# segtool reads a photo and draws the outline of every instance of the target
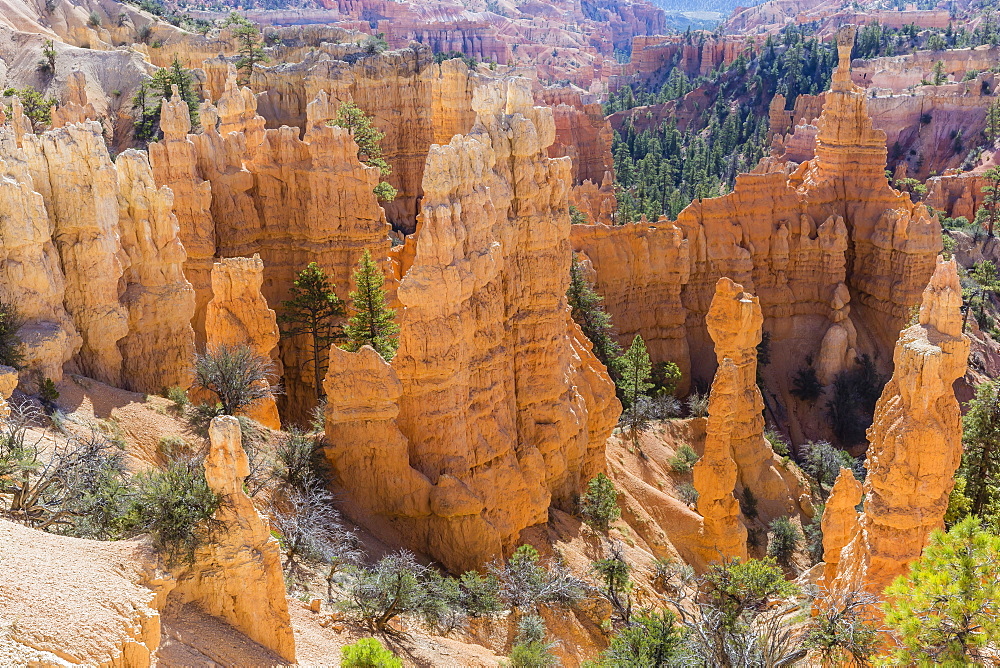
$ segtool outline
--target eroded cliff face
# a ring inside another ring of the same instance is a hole
[[[453,568],[475,567],[512,546],[523,528],[546,521],[549,504],[567,504],[587,480],[603,468],[603,447],[620,410],[611,382],[568,315],[565,302],[570,254],[567,203],[568,160],[547,158],[545,150],[555,137],[551,110],[533,107],[529,81],[514,78],[477,89],[472,100],[479,119],[471,133],[431,149],[423,179],[423,220],[412,265],[398,287],[400,350],[389,365],[370,350],[352,354],[333,349],[326,381],[328,447],[324,450],[358,515],[378,515],[405,534],[405,540]],[[408,480],[405,492],[390,499],[376,499],[398,480]],[[376,426],[385,438],[369,433],[368,426]],[[375,466],[367,476],[357,475],[365,466]],[[388,447],[397,454],[374,458]]]
[[[878,402],[873,425],[868,430],[869,447],[866,464],[868,472],[863,488],[865,500],[857,534],[842,550],[832,588],[841,593],[864,589],[877,595],[898,576],[905,573],[910,562],[919,557],[932,531],[943,526],[943,520],[962,452],[960,410],[951,385],[965,373],[970,341],[962,332],[961,293],[955,260],[945,261],[939,258],[932,278],[924,291],[917,324],[901,331],[894,353],[895,371]],[[848,519],[830,517],[831,521],[849,525],[854,509],[841,507],[838,511]]]
[[[823,360],[827,378],[852,364],[856,354],[869,353],[887,370],[891,345],[932,272],[935,255],[940,248],[940,225],[926,208],[891,188],[884,175],[886,153],[884,133],[872,128],[864,94],[849,79],[849,37],[845,36],[839,67],[818,122],[815,158],[794,168],[766,159],[751,173],[738,176],[734,191],[722,197],[694,202],[680,213],[677,221],[614,227],[579,225],[572,230],[573,247],[591,259],[596,272],[596,285],[625,341],[637,331],[646,340],[655,361],[671,359],[692,379],[704,383],[713,375],[717,362],[705,320],[718,278],[728,276],[758,296],[773,350],[781,350],[762,371],[770,396],[764,396],[768,411],[796,404],[788,392],[788,380],[811,359]],[[797,441],[823,434],[821,422],[806,411],[791,411],[786,415],[772,415]],[[634,303],[650,305],[636,310]]]
[[[273,651],[291,663],[295,663],[295,642],[288,611],[278,543],[271,535],[267,524],[259,515],[243,488],[243,480],[250,473],[247,455],[242,447],[239,421],[231,416],[220,416],[212,420],[209,430],[210,446],[204,463],[206,480],[211,490],[225,499],[215,517],[227,526],[196,551],[193,563],[175,574],[176,584],[168,593],[168,600],[179,603],[196,602],[206,613],[223,619],[254,641]]]
[[[161,116],[165,139],[150,147],[157,180],[177,190],[174,207],[190,257],[184,268],[198,295],[198,310],[193,322],[199,342],[212,340],[212,326],[204,320],[213,294],[211,271],[216,257],[247,257],[258,253],[263,261],[262,293],[267,303],[277,308],[286,299],[297,274],[313,261],[325,270],[340,299],[347,299],[358,258],[367,247],[377,259],[388,256],[390,226],[372,191],[379,181],[378,170],[359,163],[356,146],[348,130],[328,125],[340,106],[323,91],[308,106],[303,139],[296,128],[265,129],[265,119],[257,114],[257,101],[249,89],[236,86],[234,71],[230,71],[225,90],[216,105],[202,104],[200,114],[203,133],[186,134],[190,128],[186,104],[176,96],[164,106]],[[286,373],[283,406],[292,419],[304,419],[316,401],[315,375],[305,336],[281,341],[281,360]]]
[[[20,333],[25,343],[26,367],[21,374],[23,383],[33,383],[43,378],[60,379],[66,362],[84,374],[116,386],[148,392],[187,383],[194,338],[190,329],[190,288],[179,269],[185,254],[178,240],[178,225],[170,210],[170,191],[154,187],[146,155],[133,151],[123,153],[118,164],[111,161],[99,124],[90,120],[34,135],[11,128],[0,129],[0,152],[6,174],[4,189],[10,219],[22,222],[5,233],[0,268],[6,275],[4,298],[19,306],[27,321]]]

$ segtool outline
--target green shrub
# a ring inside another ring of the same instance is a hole
[[[555,643],[548,642],[546,638],[547,631],[543,620],[538,615],[526,615],[518,622],[518,631],[510,656],[510,668],[546,668],[558,664],[556,657],[551,653]]]
[[[528,608],[542,603],[572,605],[582,599],[589,587],[585,582],[574,576],[562,562],[542,564],[537,550],[530,545],[525,544],[518,547],[505,563],[494,562],[488,566],[490,572],[495,575],[501,584],[502,595],[511,608]]]
[[[500,583],[495,574],[488,572],[485,576],[475,571],[468,571],[459,578],[460,591],[459,600],[462,607],[465,611],[474,616],[487,615],[499,612],[503,609]]]
[[[208,486],[201,462],[189,460],[173,460],[162,470],[151,470],[134,476],[136,491],[130,511],[131,518],[130,523],[136,530],[150,533],[157,548],[165,551],[171,563],[181,559],[193,560],[195,550],[210,538],[212,533],[221,526],[214,516],[222,501]]]
[[[102,24],[102,18],[100,14],[95,11],[91,11],[88,18],[88,24],[92,27],[100,27]]]
[[[295,488],[303,489],[309,486],[315,477],[313,460],[316,444],[314,439],[293,427],[279,441],[275,451],[274,477],[283,484]]]
[[[581,500],[581,513],[588,524],[600,531],[607,531],[611,523],[620,518],[621,512],[617,500],[617,493],[612,481],[604,473],[600,473],[588,483],[588,489]]]
[[[23,345],[18,333],[19,329],[24,325],[24,320],[16,307],[12,304],[0,302],[0,364],[18,369],[22,368],[24,362]]]
[[[705,393],[693,392],[688,396],[687,401],[688,410],[691,417],[708,417],[709,393]]]
[[[175,410],[182,411],[189,403],[189,398],[185,389],[179,386],[173,386],[168,389],[166,393],[166,398],[173,402]]]
[[[687,444],[683,444],[677,450],[675,454],[668,462],[672,470],[676,473],[684,474],[690,472],[696,462],[699,458],[696,452]]]
[[[363,638],[354,643],[346,645],[341,648],[341,668],[402,668],[403,664],[392,652],[384,647],[377,638]]]
[[[768,548],[768,555],[787,565],[802,539],[801,533],[788,517],[778,517],[771,521],[769,526],[771,533]]]
[[[60,395],[59,391],[56,388],[55,382],[50,378],[45,377],[40,379],[38,387],[38,395],[39,399],[48,412],[53,412],[56,407],[56,403]]]
[[[789,447],[780,433],[772,429],[768,429],[764,434],[765,439],[766,439],[775,453],[782,457],[789,457]]]
[[[678,487],[678,493],[682,501],[688,505],[695,504],[699,497],[699,493],[692,483],[689,482],[685,482]]]
[[[835,378],[832,398],[827,404],[827,416],[831,429],[842,444],[851,445],[864,442],[867,428],[871,425],[876,403],[888,378],[878,373],[873,360],[867,355],[862,355],[853,367],[838,373]]]
[[[274,395],[274,390],[270,384],[274,376],[275,367],[269,358],[255,353],[246,345],[221,345],[209,349],[203,354],[195,356],[195,372],[197,385],[216,394],[222,407],[222,414],[233,415]]]
[[[704,583],[710,602],[721,611],[727,619],[735,620],[748,611],[757,611],[766,607],[769,600],[791,596],[799,592],[798,587],[786,580],[783,573],[773,558],[760,560],[752,559],[745,561],[735,559],[725,562],[712,564],[704,576]]]
[[[652,667],[675,665],[672,661],[680,658],[684,635],[676,626],[674,614],[668,611],[659,612],[647,611],[640,615],[636,615],[631,622],[623,627],[612,639],[609,647],[602,654],[595,668]]]

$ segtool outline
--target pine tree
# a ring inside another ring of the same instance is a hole
[[[885,590],[885,622],[900,644],[891,657],[892,665],[941,665],[948,666],[991,665],[1000,648],[1000,618],[995,613],[996,603],[1000,598],[1000,538],[982,529],[979,518],[969,517],[953,527],[947,534],[939,530],[934,532],[920,559],[910,564],[909,574],[900,577]]]
[[[618,385],[626,409],[621,418],[629,433],[634,445],[638,444],[639,435],[649,423],[649,415],[646,403],[642,400],[653,386],[650,381],[652,366],[642,335],[636,334],[629,348],[619,359],[618,363],[621,376]]]
[[[151,140],[159,135],[162,100],[171,98],[173,86],[177,86],[178,92],[187,105],[192,128],[198,127],[199,121],[199,107],[200,101],[194,85],[194,77],[192,72],[183,67],[176,56],[169,68],[158,69],[150,80],[141,83],[133,99],[133,109],[136,113],[134,136],[140,140]]]
[[[964,453],[961,468],[961,475],[966,480],[964,493],[971,501],[970,513],[982,517],[998,499],[997,488],[1000,483],[1000,381],[986,381],[976,389],[976,397],[969,402],[968,410],[963,420],[963,437]]]
[[[984,131],[987,137],[991,142],[995,142],[1000,135],[1000,100],[995,100],[989,107],[987,112],[986,127]]]
[[[604,364],[612,378],[617,380],[620,376],[618,365],[618,360],[622,350],[613,337],[613,326],[610,315],[605,311],[602,305],[603,298],[596,292],[587,280],[574,252],[571,260],[570,275],[570,284],[566,294],[571,310],[571,316],[592,344],[595,356]]]
[[[943,61],[938,60],[933,67],[933,85],[939,86],[947,82],[947,74],[945,73]]]
[[[278,322],[288,326],[282,330],[282,337],[292,337],[305,334],[311,337],[316,396],[318,400],[324,396],[322,382],[326,366],[328,349],[331,345],[342,338],[342,329],[337,320],[345,314],[343,307],[325,273],[317,263],[313,262],[300,272],[289,292],[291,299],[282,302],[283,312],[278,318]]]
[[[982,204],[976,213],[975,222],[987,228],[987,234],[991,239],[994,235],[994,228],[1000,216],[1000,168],[994,167],[983,173],[983,177],[989,183],[980,189],[984,196]]]
[[[238,43],[238,57],[234,65],[239,72],[238,85],[249,85],[254,68],[258,64],[266,63],[269,59],[261,46],[260,39],[260,31],[257,25],[233,11],[223,25],[232,27],[232,32]]]
[[[382,156],[382,149],[380,143],[385,136],[374,124],[371,117],[352,102],[343,102],[339,108],[337,116],[330,124],[348,129],[358,147],[358,157],[361,162],[369,166],[378,168],[382,177],[388,176],[392,173],[392,169]],[[382,181],[373,190],[380,201],[393,201],[398,193],[388,182]]]
[[[343,330],[348,341],[344,348],[355,353],[364,345],[370,345],[387,361],[391,360],[397,350],[399,326],[394,321],[395,311],[385,306],[384,276],[378,266],[373,260],[368,249],[365,249],[360,259],[354,278],[357,289],[350,293],[351,308],[355,315],[351,317]]]

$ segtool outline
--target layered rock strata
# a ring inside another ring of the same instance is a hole
[[[267,524],[258,514],[252,502],[243,489],[244,478],[249,474],[248,458],[241,444],[241,433],[238,420],[230,415],[213,418],[209,429],[210,447],[204,462],[206,480],[211,490],[225,500],[214,517],[226,527],[196,551],[193,564],[178,572],[176,585],[169,594],[169,600],[180,603],[196,602],[206,613],[223,619],[254,641],[273,651],[291,663],[295,663],[295,643],[286,600],[278,543],[271,535]]]
[[[207,348],[246,346],[257,355],[277,361],[280,334],[278,329],[275,312],[269,308],[261,293],[265,266],[258,255],[251,258],[238,257],[222,259],[214,264],[212,272],[212,286],[213,296],[206,310]],[[247,409],[246,415],[273,429],[280,429],[280,421],[274,396],[262,400]],[[274,381],[281,377],[281,369],[279,361],[274,367]]]
[[[772,397],[764,396],[770,412],[796,403],[788,391],[789,379],[810,360],[825,359],[827,377],[850,367],[856,354],[868,353],[887,371],[892,343],[932,272],[934,258],[940,247],[940,225],[927,209],[889,186],[884,174],[886,161],[885,134],[872,128],[864,93],[850,82],[850,34],[840,48],[841,61],[817,124],[816,157],[794,168],[766,160],[753,173],[738,175],[733,193],[692,203],[672,222],[612,227],[578,225],[573,228],[573,247],[592,259],[597,285],[625,343],[635,333],[643,334],[655,361],[670,359],[702,384],[711,378],[717,364],[714,347],[704,323],[718,278],[728,276],[758,296],[773,350],[783,351],[761,370]],[[818,419],[793,411],[772,416],[798,440],[825,436]],[[634,309],[634,297],[641,292],[650,308]],[[652,252],[669,252],[669,262]]]
[[[866,590],[877,595],[898,576],[905,573],[910,562],[919,557],[932,531],[941,527],[962,453],[961,415],[952,385],[965,372],[970,343],[962,331],[961,292],[955,260],[939,259],[934,273],[923,294],[918,323],[901,331],[894,353],[895,371],[877,403],[874,422],[868,431],[867,475],[863,488],[865,500],[857,534],[842,550],[832,588],[837,591]]]
[[[477,89],[473,103],[479,118],[471,134],[432,148],[423,177],[423,222],[412,264],[398,287],[400,334],[398,352],[389,365],[372,351],[349,353],[333,349],[325,385],[328,397],[326,454],[357,515],[378,516],[405,536],[405,540],[452,568],[474,568],[512,546],[523,528],[546,521],[549,504],[567,504],[587,480],[603,468],[603,445],[620,410],[610,381],[566,312],[565,294],[570,258],[567,189],[570,161],[545,157],[545,150],[555,138],[551,110],[532,106],[530,82],[516,78]],[[401,492],[394,490],[399,480],[408,481]],[[380,500],[380,489],[394,491]]]
[[[183,271],[186,253],[178,237],[178,222],[172,212],[173,194],[167,187],[156,187],[148,160],[144,154],[131,149],[117,156],[119,220],[122,248],[129,260],[123,278],[125,288],[119,299],[128,313],[128,333],[118,342],[123,358],[123,386],[134,391],[154,393],[173,386],[187,387],[191,385],[191,366],[194,355],[194,334],[190,323],[195,311],[195,294]]]
[[[16,305],[26,321],[19,333],[25,345],[26,361],[20,379],[30,386],[43,378],[60,379],[66,363],[75,371],[113,385],[153,393],[171,385],[187,385],[193,343],[190,325],[190,287],[180,271],[185,252],[178,240],[178,224],[171,212],[171,191],[155,187],[145,155],[136,151],[122,153],[117,164],[111,161],[98,122],[72,124],[37,135],[6,128],[0,131],[0,160],[5,177],[0,208],[9,208],[8,219],[21,221],[4,232],[0,269],[5,278],[2,298]]]

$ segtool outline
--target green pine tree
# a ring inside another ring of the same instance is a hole
[[[982,176],[988,183],[980,189],[984,196],[982,203],[975,216],[975,222],[986,228],[988,237],[993,237],[995,225],[1000,219],[1000,167],[994,167],[984,172]]]
[[[604,364],[612,378],[616,380],[620,377],[618,366],[618,359],[621,354],[621,348],[612,335],[614,330],[610,315],[605,311],[602,305],[603,300],[586,278],[574,252],[571,260],[570,275],[570,284],[566,294],[571,310],[571,316],[592,344],[595,356]]]
[[[176,56],[170,67],[158,69],[150,80],[142,82],[133,97],[132,106],[136,116],[134,134],[136,139],[148,141],[156,138],[160,131],[160,119],[162,100],[172,98],[172,86],[177,86],[179,95],[187,105],[192,128],[196,128],[199,123],[199,108],[200,100],[195,89],[195,81],[193,73],[182,66]]]
[[[357,288],[350,293],[351,308],[354,313],[344,328],[344,333],[348,341],[344,348],[355,353],[364,345],[370,345],[387,361],[392,359],[398,347],[398,337],[399,327],[395,322],[395,311],[385,306],[384,276],[378,266],[373,260],[368,249],[365,249],[360,259],[354,278]]]
[[[934,532],[920,559],[910,564],[909,574],[900,577],[885,590],[885,623],[898,642],[898,646],[887,665],[933,665],[952,666],[991,665],[1000,647],[1000,618],[995,613],[1000,594],[1000,538],[982,529],[979,518],[969,516],[946,533],[939,530]]]
[[[619,359],[618,363],[621,376],[618,385],[625,408],[622,419],[634,445],[638,445],[639,434],[645,429],[649,422],[648,412],[642,399],[654,385],[650,381],[652,370],[651,362],[644,342],[641,335],[637,334],[629,348]]]
[[[254,68],[259,64],[266,63],[269,59],[262,48],[260,38],[260,31],[257,25],[233,11],[223,25],[232,28],[232,32],[238,44],[238,57],[235,62],[235,66],[239,73],[237,83],[244,86],[249,85]]]
[[[311,340],[316,395],[318,400],[324,396],[322,382],[326,367],[329,347],[342,338],[342,329],[338,321],[345,313],[342,303],[338,298],[324,271],[315,262],[311,262],[307,267],[300,272],[289,292],[290,299],[282,302],[283,312],[278,318],[278,322],[288,326],[282,329],[282,337],[292,337],[304,334],[309,336]]]
[[[372,118],[352,102],[343,102],[339,108],[337,116],[330,124],[348,129],[358,147],[358,157],[361,162],[369,166],[378,168],[382,177],[389,176],[392,172],[391,167],[382,156],[381,140],[386,136],[374,124]],[[373,190],[380,201],[393,201],[397,195],[397,191],[388,182],[382,181]]]

